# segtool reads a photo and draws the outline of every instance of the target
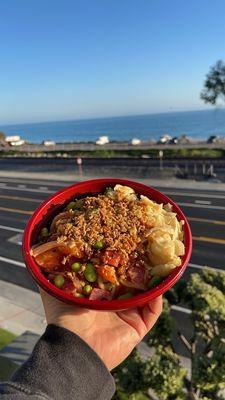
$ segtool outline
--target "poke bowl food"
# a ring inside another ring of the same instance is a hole
[[[101,183],[98,191],[90,189],[79,191],[65,200],[50,218],[44,218],[44,226],[40,213],[41,206],[31,220],[38,216],[42,225],[32,244],[31,235],[32,220],[26,231],[23,244],[25,260],[29,269],[32,262],[36,269],[34,274],[34,266],[31,272],[37,281],[43,288],[64,301],[83,304],[92,308],[101,308],[100,303],[113,305],[102,309],[117,309],[116,302],[119,309],[123,308],[122,304],[126,303],[124,308],[146,303],[150,299],[164,292],[176,282],[184,271],[191,253],[191,232],[185,217],[175,204],[163,194],[161,202],[155,200],[157,191],[141,184],[120,180],[102,180],[89,181]],[[46,201],[45,208],[50,205]]]

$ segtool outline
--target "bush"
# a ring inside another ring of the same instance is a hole
[[[184,384],[183,380],[187,372],[180,366],[178,357],[176,353],[174,353],[171,347],[165,347],[160,345],[157,348],[155,355],[146,362],[146,368],[145,372],[147,381],[149,385],[156,393],[160,399],[165,400],[170,398],[173,396],[184,398],[182,391]]]
[[[134,350],[128,359],[113,371],[117,386],[117,392],[114,397],[115,400],[142,400],[151,399],[149,389],[153,390],[160,400],[219,400],[223,399],[221,391],[225,389],[225,272],[221,272],[208,268],[201,272],[192,274],[187,283],[183,281],[174,288],[176,294],[181,302],[186,301],[186,306],[192,309],[191,317],[193,324],[193,336],[189,342],[182,333],[182,325],[177,332],[177,326],[170,314],[170,305],[168,300],[164,300],[164,309],[156,325],[146,337],[148,345],[155,348],[155,352],[152,357],[143,359],[138,351]],[[178,355],[174,351],[171,336],[175,331],[184,342],[189,352],[192,363],[192,378],[187,380],[186,371],[180,364]]]
[[[157,323],[149,333],[146,338],[148,342],[149,346],[157,346],[161,344],[165,345],[166,346],[170,342],[170,338],[173,332],[176,328],[176,321],[172,318],[170,314],[171,308],[169,303],[164,297],[163,304],[163,310],[161,315]]]

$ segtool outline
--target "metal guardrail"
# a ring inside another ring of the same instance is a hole
[[[155,144],[151,142],[144,142],[138,145],[133,145],[129,143],[125,142],[114,142],[103,145],[97,145],[93,142],[81,143],[56,143],[55,145],[47,146],[40,144],[25,144],[17,147],[15,146],[0,147],[0,150],[7,152],[11,150],[22,152],[45,152],[68,151],[86,151],[109,150],[116,150],[120,151],[127,150],[148,150],[185,149],[196,149],[200,148],[209,149],[225,149],[225,141],[220,143],[214,143],[212,144],[204,142],[193,143],[175,144]]]

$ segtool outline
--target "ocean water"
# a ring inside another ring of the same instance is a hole
[[[225,109],[213,109],[205,111],[179,112],[120,117],[77,120],[61,121],[0,126],[0,130],[5,132],[8,135],[19,135],[30,142],[37,143],[46,140],[53,140],[57,142],[84,141],[95,141],[99,136],[108,135],[110,140],[116,140],[120,141],[129,140],[135,137],[143,140],[158,139],[161,135],[168,134],[172,136],[178,136],[182,134],[186,134],[195,139],[205,139],[212,135],[225,136]]]

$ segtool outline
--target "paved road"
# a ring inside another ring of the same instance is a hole
[[[64,186],[69,185],[61,182],[35,181],[24,179],[0,178],[0,279],[14,283],[36,291],[36,287],[25,268],[22,259],[20,242],[22,233],[26,223],[33,211],[45,198]],[[214,268],[225,270],[225,192],[217,192],[202,190],[179,189],[163,188],[159,188],[179,204],[189,219],[194,237],[194,248],[189,268],[186,275],[203,268],[208,265]]]

